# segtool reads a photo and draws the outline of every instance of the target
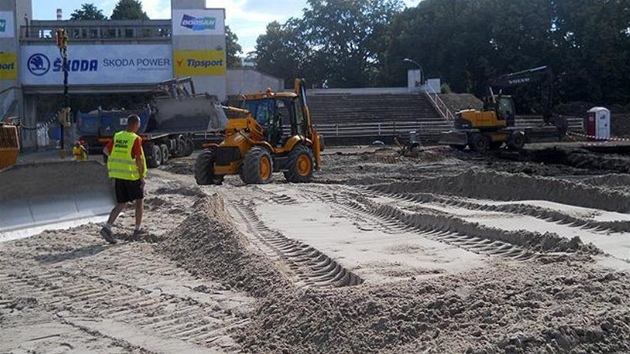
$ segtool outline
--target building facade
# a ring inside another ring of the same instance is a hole
[[[38,121],[37,101],[42,95],[63,93],[64,78],[61,54],[55,39],[56,29],[64,28],[68,36],[68,82],[70,94],[123,94],[153,91],[160,82],[176,77],[192,77],[197,92],[207,92],[217,96],[222,100],[227,99],[225,17],[225,9],[205,8],[205,0],[171,0],[171,19],[164,20],[112,21],[44,21],[32,20],[32,0],[2,0],[0,4],[0,111],[2,120],[8,116],[19,116],[23,127],[34,127]],[[36,132],[23,129],[22,144],[25,148],[38,146]]]

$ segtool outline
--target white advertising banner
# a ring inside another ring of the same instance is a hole
[[[7,11],[0,11],[0,38],[11,38],[15,37],[15,30],[14,17],[13,12]]]
[[[171,45],[166,44],[154,45],[70,45],[67,50],[68,62],[68,81],[70,85],[140,84],[149,83],[155,83],[172,78],[173,72]],[[63,70],[62,59],[58,48],[53,45],[39,45],[35,46],[22,46],[19,66],[22,85],[63,85]]]
[[[225,32],[225,13],[223,9],[193,9],[189,10],[173,10],[172,15],[173,35],[223,35]]]

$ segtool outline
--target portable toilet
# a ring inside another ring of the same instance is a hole
[[[604,140],[610,138],[610,112],[607,108],[601,107],[594,107],[587,111],[585,121],[585,132],[591,140]]]

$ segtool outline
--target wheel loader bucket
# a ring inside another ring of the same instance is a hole
[[[465,146],[468,142],[468,137],[466,132],[456,131],[448,131],[450,132],[445,132],[440,135],[440,139],[438,144],[443,145],[448,145]]]
[[[68,227],[91,221],[99,221],[107,215],[115,204],[112,185],[108,178],[106,166],[96,161],[43,162],[17,165],[0,171],[0,240],[24,237],[35,234],[49,228],[59,228]]]

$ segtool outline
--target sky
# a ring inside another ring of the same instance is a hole
[[[265,29],[268,23],[275,21],[283,23],[290,17],[300,17],[303,9],[306,5],[306,0],[273,0],[269,1],[251,0],[206,0],[206,8],[226,8],[226,23],[239,39],[238,43],[243,47],[243,54],[254,50],[257,37],[265,33]],[[83,3],[92,3],[98,8],[102,10],[104,15],[110,17],[117,0],[32,0],[33,6],[33,20],[56,20],[56,9],[60,7],[63,11],[63,20],[69,19],[70,15],[75,9],[79,9]],[[170,0],[141,0],[144,10],[151,19],[170,19]],[[420,0],[402,0],[409,7],[415,7]]]

